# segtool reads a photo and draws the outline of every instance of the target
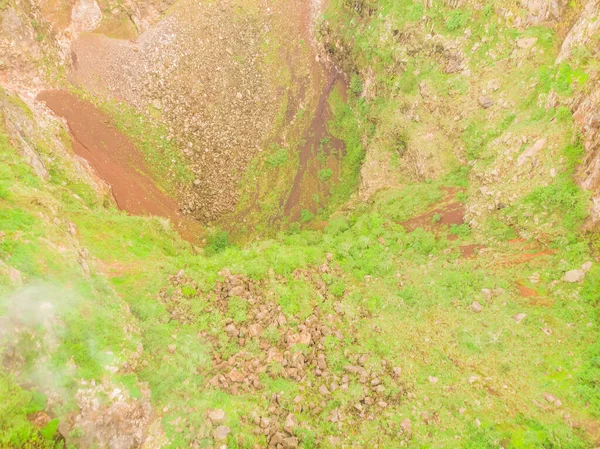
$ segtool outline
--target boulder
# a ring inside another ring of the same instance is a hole
[[[210,410],[208,413],[208,417],[213,424],[220,424],[224,423],[225,419],[225,414],[224,410],[220,409],[213,409],[215,410]]]
[[[283,442],[283,449],[294,449],[298,448],[299,442],[298,438],[294,437],[288,437],[290,438],[286,438]]]
[[[563,281],[571,283],[582,282],[585,277],[585,273],[586,274],[584,270],[573,270],[566,272],[563,278]]]
[[[520,323],[527,315],[524,313],[518,313],[513,316],[513,318],[516,323]]]
[[[213,434],[213,438],[217,441],[222,441],[226,440],[231,430],[230,428],[226,426],[220,425],[214,430]]]
[[[526,38],[521,38],[517,40],[517,46],[522,49],[528,49],[533,47],[537,42],[538,38],[534,37],[530,37]]]
[[[517,165],[520,166],[524,165],[524,164],[542,150],[543,150],[546,145],[547,140],[543,138],[539,139],[531,146],[521,154],[517,157]]]
[[[478,102],[481,107],[485,109],[487,109],[493,106],[494,104],[494,100],[491,98],[483,95],[478,98]]]

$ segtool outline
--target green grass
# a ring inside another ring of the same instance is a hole
[[[470,14],[469,12],[458,9],[451,12],[446,20],[445,25],[446,30],[451,32],[464,30],[470,18]]]
[[[270,154],[266,157],[265,162],[267,166],[271,168],[275,168],[280,166],[284,164],[288,161],[288,150],[285,148],[277,148]]]
[[[35,375],[40,367],[51,373],[46,386],[61,392],[65,403],[53,410],[53,418],[65,422],[77,412],[75,393],[83,380],[108,383],[133,400],[142,400],[148,387],[151,404],[172,447],[214,447],[205,412],[221,407],[231,430],[229,447],[267,446],[266,438],[253,422],[255,418],[296,415],[300,448],[355,446],[365,447],[558,448],[591,448],[593,435],[574,422],[596,426],[600,417],[600,350],[598,334],[600,269],[595,262],[582,284],[562,282],[564,273],[594,259],[598,235],[582,233],[590,198],[572,179],[584,151],[568,108],[547,108],[537,99],[553,90],[566,99],[586,84],[586,70],[552,63],[558,44],[554,33],[536,26],[521,33],[499,25],[493,8],[451,10],[438,3],[426,10],[419,1],[335,1],[328,10],[330,25],[345,47],[344,62],[354,67],[347,102],[338,90],[328,98],[333,115],[328,130],[347,144],[338,178],[325,167],[318,173],[333,193],[326,214],[302,209],[301,224],[286,232],[269,229],[296,166],[298,142],[274,147],[252,163],[244,182],[270,186],[245,227],[261,222],[270,235],[239,244],[227,230],[216,227],[202,249],[186,243],[161,219],[129,216],[105,205],[92,189],[66,169],[47,183],[36,177],[5,136],[0,132],[0,309],[4,315],[23,291],[10,269],[19,270],[24,284],[43,286],[43,299],[63,304],[52,327],[29,326],[26,333],[0,339],[3,352],[14,343],[22,359],[19,379],[4,368],[0,373],[0,444],[9,447],[51,447],[57,420],[41,430],[34,429],[26,415],[48,408]],[[319,322],[318,344],[281,346],[285,351],[305,357],[306,377],[299,383],[284,375],[289,366],[271,360],[258,375],[263,389],[233,394],[210,381],[230,368],[216,369],[216,355],[224,359],[237,355],[253,360],[300,331],[306,320]],[[470,55],[470,77],[445,73],[437,54],[425,48],[405,60],[396,39],[419,30],[413,27],[425,15],[438,35],[456,38],[470,27],[469,48],[486,35],[491,39]],[[366,150],[395,153],[395,167],[384,167],[396,183],[362,202],[355,198]],[[414,135],[441,135],[447,145],[430,144],[431,158],[416,162],[425,165],[448,160],[437,179],[418,180],[403,172]],[[356,405],[375,385],[343,369],[360,362],[379,379],[387,405],[362,418]],[[232,321],[240,330],[251,325],[257,306],[272,304],[270,313],[287,321],[266,326],[260,339],[229,337],[224,327]],[[537,36],[541,50],[517,66],[496,63],[512,50],[507,41],[523,36]],[[505,80],[494,98],[502,94],[516,105],[483,111],[472,99],[494,78]],[[123,128],[149,144],[160,141],[161,130],[151,128],[126,112],[113,111]],[[226,271],[240,275],[257,286],[248,297],[219,296]],[[437,209],[455,200],[465,205],[473,222],[446,227]],[[348,387],[323,396],[318,389],[325,379],[314,361],[322,353],[330,376],[349,376]],[[533,162],[519,167],[516,157],[543,135],[549,141]],[[406,220],[432,212],[421,228],[409,232]],[[418,86],[423,80],[437,99],[426,105]],[[463,256],[464,245],[480,246],[472,258]],[[337,408],[343,413],[341,425],[329,420]],[[175,152],[167,145],[148,160]],[[559,408],[544,398],[550,393],[562,402]],[[537,296],[523,297],[522,286],[537,291]],[[69,234],[67,221],[77,225],[76,235]],[[90,253],[82,267],[82,247]],[[16,382],[30,381],[30,392]],[[461,188],[447,198],[448,187]],[[154,168],[168,170],[168,160]],[[496,207],[496,193],[505,206]],[[74,429],[72,442],[82,438]],[[402,427],[410,419],[410,434]]]
[[[138,381],[148,382],[156,408],[170,407],[163,424],[174,448],[189,443],[194,433],[177,431],[174,419],[187,414],[188,404],[202,411],[212,407],[226,409],[228,425],[233,429],[232,444],[242,445],[262,441],[251,433],[252,424],[243,418],[244,414],[266,409],[259,392],[235,397],[209,387],[203,374],[211,367],[212,344],[197,338],[200,329],[220,338],[224,335],[223,320],[228,316],[241,326],[248,321],[248,302],[232,297],[225,312],[208,312],[204,293],[213,288],[223,266],[256,279],[269,279],[271,269],[283,279],[269,282],[268,290],[292,325],[316,313],[331,313],[335,301],[346,311],[337,325],[346,343],[327,336],[324,349],[332,370],[342,372],[351,354],[371,353],[370,366],[376,368],[383,358],[404,368],[403,381],[417,397],[429,397],[426,410],[437,409],[442,425],[433,432],[413,410],[416,400],[408,398],[391,406],[392,415],[383,415],[372,422],[355,421],[351,437],[362,444],[374,438],[383,446],[399,442],[396,431],[389,433],[380,429],[396,429],[405,416],[413,421],[413,441],[428,444],[453,440],[457,431],[468,444],[487,444],[501,438],[519,448],[547,444],[585,447],[584,440],[565,425],[559,415],[530,407],[546,390],[562,392],[565,406],[574,410],[593,399],[595,366],[592,357],[579,377],[554,379],[545,374],[544,356],[571,373],[590,336],[570,340],[561,348],[545,344],[540,322],[552,320],[554,330],[562,336],[574,314],[590,314],[592,305],[564,304],[547,310],[539,306],[522,304],[512,286],[511,268],[499,269],[485,262],[487,255],[477,262],[458,260],[456,245],[473,238],[473,232],[456,232],[458,244],[422,229],[408,234],[396,223],[428,209],[442,198],[438,184],[419,184],[379,197],[373,205],[333,217],[324,232],[301,231],[239,248],[224,245],[210,257],[193,255],[183,246],[172,248],[170,234],[151,221],[145,233],[155,244],[146,246],[139,233],[140,219],[109,210],[96,209],[93,228],[79,217],[82,241],[101,259],[130,265],[107,285],[100,281],[88,291],[95,296],[90,314],[88,298],[63,317],[65,329],[60,347],[53,357],[56,369],[65,365],[71,354],[78,367],[78,376],[97,378],[106,362],[93,347],[121,348],[123,336],[108,324],[122,309],[100,299],[114,288],[129,307],[144,348],[143,363],[133,374],[114,377],[134,399],[140,396]],[[342,435],[325,419],[334,407],[352,407],[361,391],[359,383],[327,400],[322,414],[301,416],[304,424],[298,431],[303,447],[326,446],[327,435]],[[183,325],[169,318],[169,313],[157,299],[159,291],[168,283],[167,276],[183,269],[198,285],[187,283],[180,290],[190,303],[193,323]],[[293,270],[320,265],[329,251],[339,268],[338,272],[318,274],[332,295],[330,299],[318,300],[311,282],[294,279]],[[265,393],[283,392],[282,403],[290,403],[298,393],[296,384],[275,375],[263,378]],[[477,406],[486,397],[478,385],[464,381],[474,373],[485,373],[499,397]],[[503,296],[490,304],[480,298],[482,288],[504,288]],[[216,346],[223,355],[239,352],[239,346],[224,339]],[[528,316],[526,323],[515,329],[512,314],[525,310]],[[97,242],[95,233],[113,230],[116,219],[120,233]],[[468,310],[475,297],[484,304],[484,313],[475,316]],[[498,240],[492,254],[510,254],[510,247]],[[581,294],[593,298],[594,271]],[[274,343],[281,335],[272,327],[264,335]],[[510,363],[520,353],[519,381]],[[437,391],[445,385],[457,385],[449,397]],[[426,381],[430,375],[438,375],[442,386]],[[463,418],[456,410],[468,403],[468,414]],[[509,402],[515,414],[505,415],[505,401]],[[15,227],[24,227],[23,218],[12,218]],[[191,422],[200,424],[202,413],[192,416]],[[35,441],[34,434],[23,433],[25,440]],[[567,256],[557,253],[546,264]],[[475,416],[482,422],[481,427],[472,427]],[[175,353],[168,352],[169,344],[177,344]],[[586,260],[585,251],[573,261]],[[74,219],[86,213],[71,211]],[[355,317],[361,317],[360,326],[353,325]],[[562,289],[549,295],[560,297]],[[541,268],[525,267],[530,273]],[[25,412],[10,412],[11,418]],[[512,385],[505,393],[502,384]],[[428,343],[415,353],[425,339]],[[441,318],[445,325],[434,324]],[[210,442],[209,433],[202,441]]]
[[[3,370],[0,373],[0,396],[2,400],[0,404],[0,443],[2,447],[15,448],[38,449],[55,447],[53,440],[54,432],[49,428],[39,433],[26,417],[30,414],[43,410],[45,406],[45,398],[27,391],[18,386],[14,378]]]

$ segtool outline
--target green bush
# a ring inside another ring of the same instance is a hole
[[[333,175],[333,170],[329,168],[326,168],[319,171],[318,174],[319,179],[323,182],[326,182],[330,180]]]
[[[210,235],[208,239],[207,250],[208,248],[207,254],[215,254],[219,253],[223,251],[230,246],[229,235],[227,231],[220,230]]]
[[[571,179],[566,176],[560,176],[555,183],[545,187],[540,187],[535,189],[528,195],[524,199],[524,203],[533,210],[541,208],[551,213],[560,221],[567,231],[575,232],[583,222],[586,217],[588,212],[587,203],[588,194],[579,188]]]
[[[273,168],[278,167],[284,164],[288,161],[288,150],[285,148],[279,148],[270,154],[266,156],[265,162],[267,166]]]
[[[185,285],[181,287],[181,289],[183,296],[187,298],[191,298],[195,296],[197,292],[196,291],[192,286]]]
[[[300,222],[305,223],[311,221],[315,216],[310,210],[306,209],[302,209],[301,212]]]

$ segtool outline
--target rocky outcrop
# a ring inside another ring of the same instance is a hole
[[[112,196],[109,186],[99,178],[85,160],[78,158],[74,158],[70,148],[67,143],[62,141],[61,136],[65,131],[64,124],[52,116],[47,109],[36,105],[28,105],[15,93],[0,90],[0,129],[4,129],[14,146],[40,179],[47,181],[50,177],[50,172],[60,167],[61,170],[67,169],[73,178],[94,188],[98,195],[108,201]],[[68,165],[63,161],[69,161]],[[50,147],[52,151],[48,151]]]
[[[74,420],[76,426],[84,433],[79,441],[80,447],[87,448],[95,447],[117,449],[136,449],[142,447],[148,449],[157,449],[164,446],[167,440],[154,415],[150,400],[150,390],[144,386],[141,390],[142,398],[137,400],[130,397],[127,392],[108,382],[104,382],[98,385],[92,384],[83,384],[76,394],[76,398],[79,411]],[[108,398],[101,405],[98,397]]]
[[[538,25],[545,22],[558,20],[561,16],[564,6],[564,0],[521,0],[522,6],[528,10],[527,23],[534,25]]]
[[[41,44],[36,39],[36,33],[27,17],[19,10],[9,7],[4,10],[0,9],[0,84],[4,86],[17,86],[25,84],[21,80],[26,78],[29,85],[41,82],[34,79],[38,73],[37,63],[42,57],[44,53]]]
[[[600,221],[600,86],[595,82],[595,89],[588,94],[582,97],[574,104],[573,111],[573,116],[575,121],[578,125],[584,137],[584,144],[585,152],[584,157],[578,171],[578,179],[581,187],[592,192],[592,210],[590,218],[593,223]]]
[[[102,12],[98,4],[95,0],[79,0],[73,7],[71,15],[74,30],[77,32],[92,31],[98,27],[102,19]]]
[[[589,45],[600,30],[600,1],[594,0],[587,3],[577,20],[567,35],[562,44],[556,63],[560,63],[569,59],[573,50],[579,47]]]

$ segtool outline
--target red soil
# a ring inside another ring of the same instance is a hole
[[[185,220],[178,212],[178,203],[159,189],[152,181],[141,154],[128,138],[117,129],[110,117],[91,104],[81,100],[71,93],[64,91],[43,91],[37,95],[37,100],[42,101],[56,114],[66,120],[69,128],[74,153],[86,160],[103,180],[110,184],[114,198],[119,208],[135,215],[153,215],[170,218],[179,230],[191,231],[196,225]],[[197,234],[193,232],[184,232],[189,237]]]
[[[520,296],[525,298],[534,297],[538,297],[539,293],[534,289],[525,286],[519,283],[517,283],[517,289],[519,290]]]
[[[467,244],[469,245],[464,245],[459,247],[459,249],[463,258],[471,258],[475,256],[477,251],[486,247],[484,245],[474,244]]]
[[[444,198],[436,209],[430,211],[414,217],[402,223],[402,225],[409,233],[420,227],[424,229],[432,231],[436,229],[441,225],[451,226],[452,225],[460,225],[464,223],[465,207],[464,203],[454,201],[456,194],[462,190],[454,187],[443,187],[446,194]],[[433,222],[436,215],[440,217],[439,221]]]

